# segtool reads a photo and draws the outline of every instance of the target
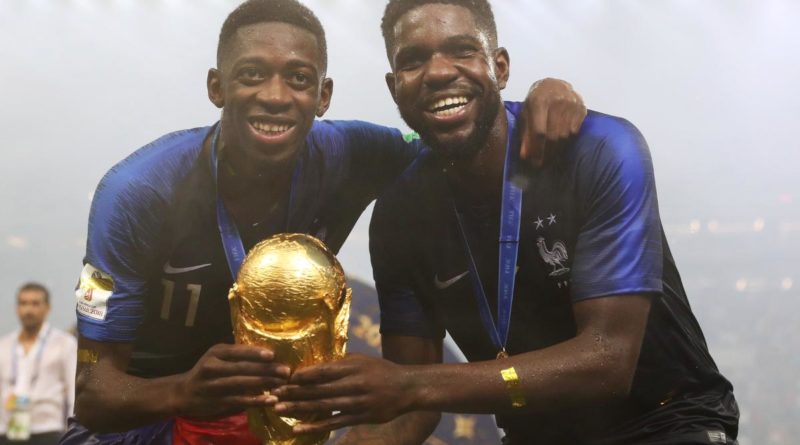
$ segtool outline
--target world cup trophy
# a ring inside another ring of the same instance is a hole
[[[321,241],[311,236],[302,234],[278,234],[259,243],[247,254],[229,294],[232,322],[236,343],[266,347],[274,351],[276,362],[289,366],[292,370],[344,357],[352,292],[346,285],[344,272],[339,262]],[[263,440],[265,445],[310,445],[323,444],[329,437],[329,433],[324,433],[296,436],[292,435],[292,427],[299,422],[317,420],[319,415],[297,418],[281,417],[271,408],[253,408],[248,410],[248,421],[251,431]]]

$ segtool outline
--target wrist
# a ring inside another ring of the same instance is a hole
[[[166,396],[166,401],[163,405],[165,412],[161,414],[165,417],[169,417],[184,416],[186,410],[184,401],[187,400],[185,396],[186,392],[183,375],[176,376],[165,377],[170,380],[168,383],[168,389]]]
[[[403,375],[405,392],[408,396],[407,407],[403,412],[420,411],[426,410],[429,405],[432,386],[428,380],[423,376],[422,367],[418,366],[404,366],[401,375]]]

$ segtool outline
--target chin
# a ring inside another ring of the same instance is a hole
[[[472,127],[471,131],[464,131],[453,134],[446,134],[440,135],[430,132],[425,133],[419,132],[422,138],[434,151],[441,159],[451,162],[457,162],[469,160],[482,150],[488,138],[488,131],[480,131],[480,129]]]

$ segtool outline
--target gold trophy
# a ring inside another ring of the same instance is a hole
[[[248,254],[229,293],[232,322],[236,343],[267,347],[274,351],[276,361],[294,369],[343,357],[345,351],[351,296],[341,265],[323,243],[314,237],[302,234],[279,234],[258,243]],[[248,420],[251,431],[263,440],[265,445],[310,445],[323,444],[329,437],[329,433],[296,436],[292,435],[292,427],[299,422],[317,420],[320,416],[311,416],[298,419],[278,416],[271,408],[248,409]]]

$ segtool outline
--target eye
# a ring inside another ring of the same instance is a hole
[[[238,76],[243,82],[248,83],[253,83],[261,81],[265,78],[264,74],[259,68],[251,66],[246,66],[239,70]]]
[[[397,60],[397,69],[400,71],[412,71],[420,67],[423,63],[422,57],[407,57]]]
[[[477,50],[477,49],[470,45],[459,45],[454,48],[453,53],[454,56],[460,58],[467,58],[473,56]]]
[[[289,74],[288,82],[296,88],[305,88],[309,86],[313,83],[313,79],[311,75],[303,71],[294,71]]]

